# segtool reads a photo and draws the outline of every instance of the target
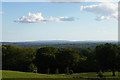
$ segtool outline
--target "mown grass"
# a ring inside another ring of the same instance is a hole
[[[25,72],[15,71],[3,70],[2,73],[2,77],[5,78],[66,78],[68,77],[64,75],[66,74],[41,74],[37,73]]]
[[[81,76],[85,78],[98,78],[97,74],[98,75],[96,72],[87,72],[85,73],[74,73],[73,76]],[[103,75],[104,78],[120,78],[120,72],[116,72],[116,76],[112,76],[112,72],[104,72]]]
[[[43,74],[35,73],[25,72],[15,71],[3,70],[2,73],[2,77],[3,79],[1,80],[120,80],[120,72],[116,72],[116,76],[112,76],[112,72],[106,72],[102,75],[104,75],[103,79],[101,79],[98,77],[96,72],[92,72],[80,73],[75,73],[71,75],[61,74]]]

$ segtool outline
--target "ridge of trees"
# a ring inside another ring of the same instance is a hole
[[[97,72],[101,71],[103,72],[107,71],[111,71],[113,72],[113,76],[115,76],[115,71],[120,71],[120,48],[118,45],[109,43],[105,43],[107,44],[102,44],[95,47],[97,48],[93,49],[88,48],[80,49],[76,49],[78,50],[71,48],[65,48],[47,47],[42,47],[37,49],[31,48],[24,48],[18,47],[11,45],[2,45],[2,65],[3,70],[11,70],[29,72],[47,73],[50,74],[67,73],[67,74],[70,73],[91,72]]]

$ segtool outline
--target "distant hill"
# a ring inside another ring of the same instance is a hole
[[[13,45],[23,47],[41,47],[48,46],[61,47],[65,48],[65,47],[80,48],[87,48],[85,47],[89,48],[93,48],[97,47],[95,46],[100,44],[111,43],[118,44],[118,42],[116,41],[74,41],[60,40],[42,40],[38,41],[32,41],[18,42],[2,42],[2,45]]]

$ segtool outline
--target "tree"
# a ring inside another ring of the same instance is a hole
[[[22,71],[28,71],[28,67],[32,62],[35,58],[35,55],[36,51],[32,48],[22,48],[10,45],[2,45],[2,59],[3,63],[2,66],[3,64],[3,69],[15,70]]]
[[[68,48],[66,49],[60,50],[58,54],[56,54],[56,58],[57,64],[61,73],[65,73],[64,72],[66,73],[66,70],[64,69],[69,69],[67,68],[75,70],[75,66],[78,65],[80,58],[80,54],[79,56],[78,51],[71,49],[73,48]]]
[[[84,58],[84,60],[81,60],[79,64],[79,67],[82,69],[78,72],[82,71],[86,71],[89,72],[93,71],[97,71],[98,68],[97,67],[95,57],[95,53],[94,49],[86,48],[81,50],[80,51],[80,56],[81,54]]]
[[[120,51],[119,53],[119,57],[118,55],[117,61],[118,65],[117,64],[117,69],[120,73]],[[120,49],[119,48],[119,50],[120,50]]]
[[[54,47],[41,47],[43,48],[39,48],[37,51],[36,56],[35,63],[38,69],[38,72],[41,73],[48,73],[48,70],[48,69],[52,72],[49,72],[50,73],[54,73],[56,68],[56,67],[55,63],[56,65],[55,57],[56,59],[55,55],[58,51],[58,49]]]
[[[98,45],[96,48],[96,59],[99,65],[101,70],[104,71],[109,69],[113,72],[113,76],[115,76],[115,72],[117,67],[118,62],[117,64],[117,58],[119,54],[119,47],[115,44],[106,43],[105,45]]]

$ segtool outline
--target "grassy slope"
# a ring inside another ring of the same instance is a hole
[[[25,72],[13,71],[3,70],[2,73],[2,77],[5,78],[68,78],[64,75],[66,74],[53,74],[55,75],[49,74],[43,74],[33,73]]]
[[[45,74],[31,73],[25,72],[13,71],[3,70],[2,73],[3,78],[70,78],[75,77],[79,76],[77,77],[90,78],[97,78],[97,74],[94,72],[80,73],[75,73],[71,75],[59,74]],[[105,72],[104,75],[105,77],[110,78],[120,78],[120,71],[119,73],[117,72],[116,71],[116,76],[115,77],[111,76],[113,74],[110,72]]]

